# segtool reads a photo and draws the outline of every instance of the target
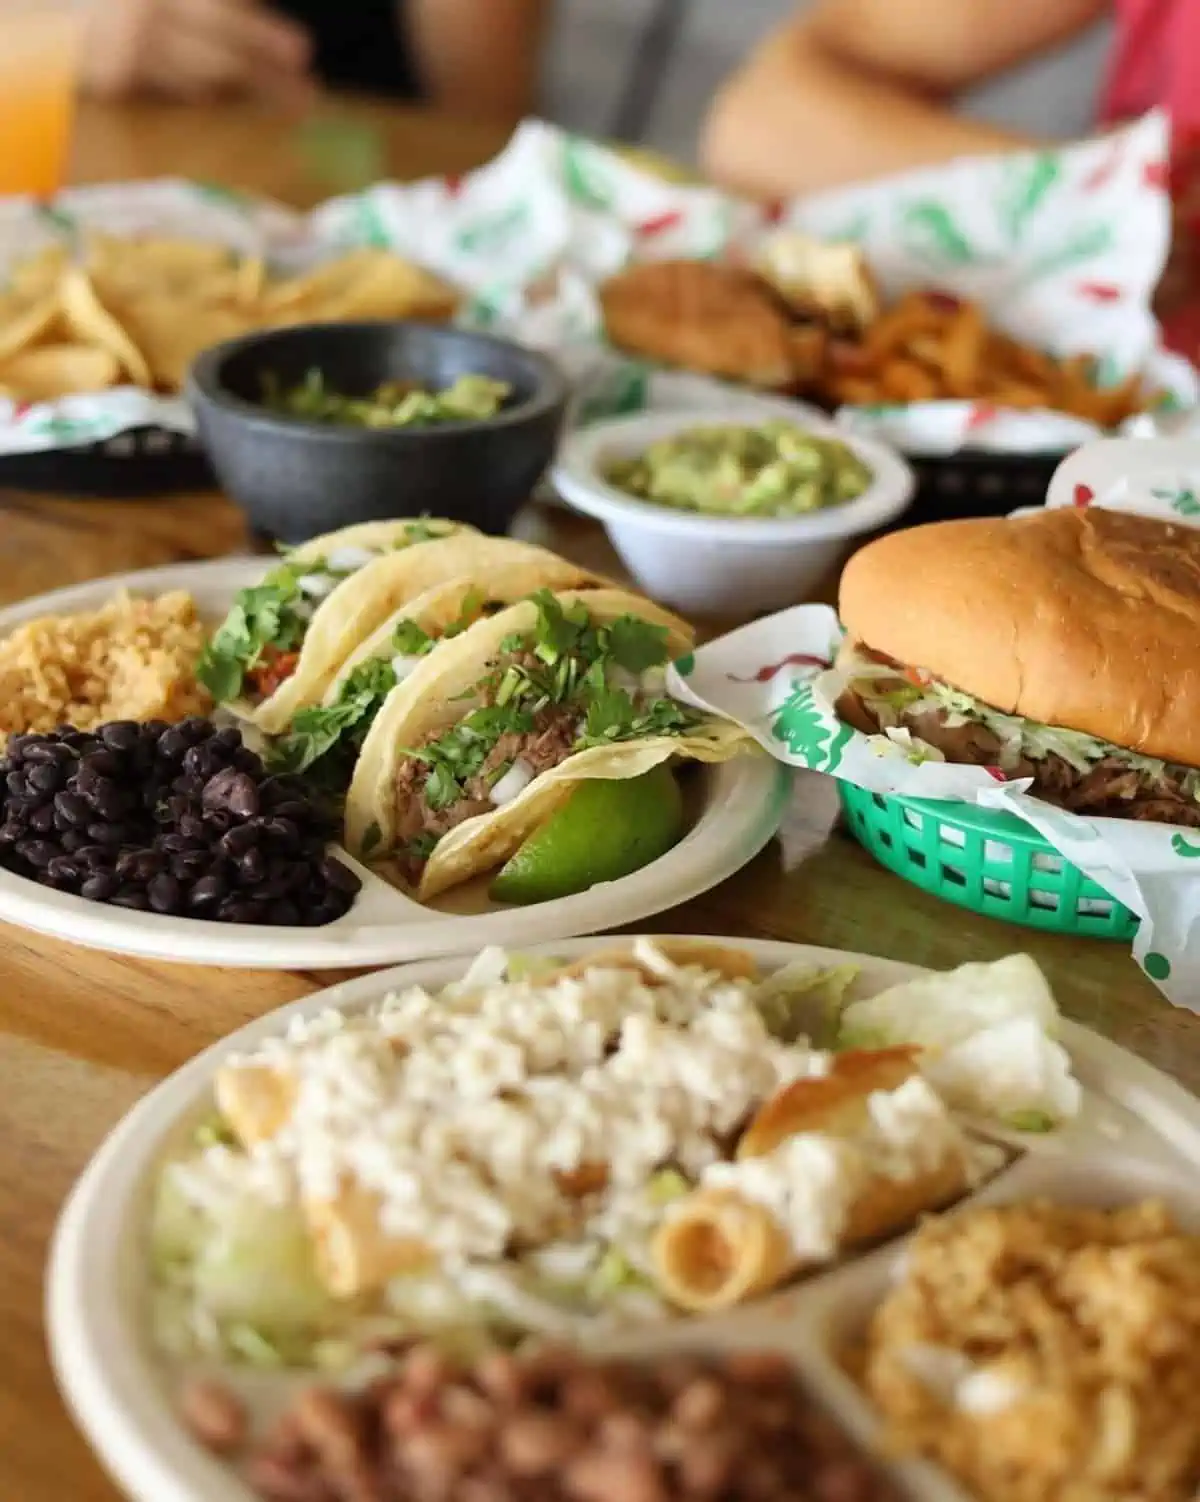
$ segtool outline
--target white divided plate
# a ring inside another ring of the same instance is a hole
[[[338,854],[363,880],[363,889],[347,916],[320,928],[237,925],[129,911],[59,892],[0,869],[0,920],[96,949],[167,961],[250,968],[357,968],[473,951],[497,943],[516,947],[628,925],[683,903],[717,885],[749,862],[777,832],[792,784],[789,770],[765,756],[740,756],[722,765],[696,769],[700,794],[692,828],[672,851],[635,874],[570,897],[525,907],[505,907],[489,902],[482,882],[450,893],[434,907],[417,904],[339,850]],[[140,594],[187,590],[206,619],[220,620],[238,591],[257,582],[270,561],[259,557],[188,564],[107,577],[30,599],[0,612],[0,637],[35,617],[97,609],[122,587]]]
[[[364,1008],[401,983],[443,984],[463,972],[461,957],[381,972],[320,992],[258,1020],[204,1052],[148,1095],[109,1136],[76,1186],[57,1227],[47,1279],[47,1327],[56,1376],[77,1421],[111,1474],[135,1502],[254,1502],[250,1493],[232,1473],[193,1440],[176,1417],[171,1398],[176,1376],[152,1353],[147,1316],[144,1220],[153,1169],[171,1142],[204,1111],[218,1066],[232,1054],[254,1048],[296,1016],[310,1016],[330,1006]],[[1061,1035],[1086,1094],[1079,1119],[1060,1132],[1026,1139],[1028,1151],[971,1199],[996,1203],[1039,1196],[1104,1205],[1151,1194],[1165,1198],[1187,1223],[1200,1230],[1200,1102],[1149,1065],[1079,1025],[1063,1022]],[[789,1352],[815,1392],[860,1443],[870,1448],[879,1431],[869,1406],[835,1359],[834,1350],[861,1325],[891,1277],[905,1242],[902,1237],[735,1314],[624,1335],[605,1349],[635,1355],[691,1347],[771,1346]],[[712,941],[749,951],[765,972],[801,960],[824,966],[851,962],[861,968],[852,997],[865,996],[922,972],[912,965],[814,947],[729,938]],[[902,1463],[893,1468],[908,1494],[925,1502],[965,1502],[944,1476],[922,1463]],[[614,940],[593,938],[550,945],[550,952],[570,959],[612,945]]]

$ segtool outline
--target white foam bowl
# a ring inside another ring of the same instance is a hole
[[[568,506],[601,520],[625,566],[648,595],[687,614],[724,616],[768,613],[805,600],[847,552],[852,539],[893,522],[911,502],[916,476],[902,457],[884,445],[846,432],[787,402],[750,398],[714,412],[713,408],[643,414],[590,425],[567,438],[552,473],[553,483]],[[871,487],[855,500],[795,517],[773,518],[718,516],[683,511],[638,500],[605,481],[603,471],[613,460],[634,457],[656,442],[698,425],[762,422],[766,416],[783,416],[818,435],[839,438],[862,459],[875,476]]]

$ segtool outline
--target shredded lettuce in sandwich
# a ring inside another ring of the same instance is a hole
[[[1188,796],[1200,802],[1200,771],[1128,750],[1091,735],[1004,713],[964,692],[939,681],[918,670],[910,672],[879,661],[859,649],[846,648],[838,665],[848,673],[851,688],[876,715],[885,731],[902,728],[902,721],[918,714],[942,711],[948,728],[970,723],[981,724],[998,738],[1001,748],[999,763],[1002,769],[1012,773],[1022,761],[1041,761],[1052,754],[1083,775],[1101,760],[1112,760],[1138,774],[1148,784],[1160,783],[1168,774],[1180,780]],[[913,744],[923,745],[916,736]]]

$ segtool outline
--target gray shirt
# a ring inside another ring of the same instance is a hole
[[[764,36],[798,9],[793,0],[559,0],[543,72],[541,110],[546,117],[569,128],[601,138],[619,134],[685,162],[694,161],[699,128],[714,90]],[[1074,43],[995,80],[962,102],[963,112],[998,125],[1054,137],[1084,135],[1093,123],[1099,79],[1112,28],[1105,23]],[[629,97],[638,59],[655,61],[647,27],[677,7],[681,16],[652,82]]]

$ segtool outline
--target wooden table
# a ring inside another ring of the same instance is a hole
[[[0,1349],[0,1498],[8,1502],[112,1502],[116,1494],[75,1432],[55,1392],[44,1346],[41,1311],[42,1274],[48,1239],[64,1195],[106,1132],[143,1092],[202,1048],[255,1016],[341,977],[307,973],[267,974],[166,966],[105,956],[0,929]],[[741,874],[687,907],[653,920],[659,928],[812,942],[940,967],[1026,948],[1045,966],[1065,1010],[1200,1089],[1200,1019],[1169,1008],[1120,947],[1022,932],[945,906],[887,874],[845,836],[828,837],[828,800],[818,795],[792,836],[812,852],[787,872],[774,845]],[[246,545],[239,514],[218,494],[107,503],[0,493],[0,603],[99,574],[237,551]],[[80,181],[141,178],[168,173],[225,180],[302,206],[328,193],[291,146],[294,126],[248,109],[197,114],[161,108],[89,109],[80,124],[77,175]],[[487,158],[501,143],[494,131],[403,111],[344,106],[380,130],[395,177],[460,170]],[[591,524],[558,515],[543,519],[551,543],[579,560],[613,567],[603,536]]]

